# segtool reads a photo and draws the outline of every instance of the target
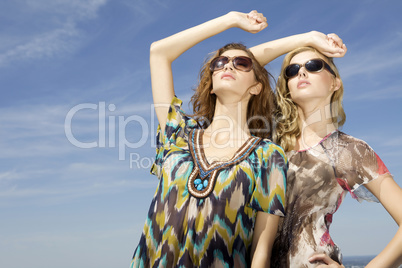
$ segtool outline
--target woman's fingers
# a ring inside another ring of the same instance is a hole
[[[317,268],[331,267],[332,268],[344,268],[344,266],[339,264],[339,263],[330,258],[327,254],[323,253],[317,253],[319,254],[315,254],[308,259],[310,263],[317,262],[322,262],[323,264],[318,265]]]
[[[332,33],[328,34],[327,33],[327,37],[333,40],[338,47],[342,47],[343,46],[343,42],[341,38],[336,34]]]
[[[247,14],[248,19],[249,17],[250,22],[254,24],[258,24],[262,23],[267,22],[267,20],[265,16],[261,13],[260,13],[255,10],[253,10]]]
[[[327,34],[328,41],[329,43],[334,49],[331,53],[335,54],[331,56],[335,57],[342,57],[346,54],[347,50],[346,46],[343,42],[343,41],[337,34],[331,33],[332,34]]]

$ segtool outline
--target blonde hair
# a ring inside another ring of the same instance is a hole
[[[274,138],[274,141],[282,147],[285,151],[289,151],[295,148],[297,138],[301,135],[301,130],[299,122],[298,106],[291,98],[286,77],[285,76],[285,69],[289,64],[292,58],[301,52],[310,51],[314,52],[321,56],[328,64],[335,73],[336,77],[340,79],[340,88],[332,94],[330,104],[330,106],[332,121],[338,129],[340,127],[346,122],[346,116],[342,104],[344,88],[342,81],[340,78],[339,72],[334,63],[332,58],[327,57],[312,47],[302,47],[289,52],[285,57],[281,68],[281,72],[277,84],[276,93],[277,110],[275,114],[276,126]]]
[[[272,89],[269,78],[272,77],[263,66],[261,66],[255,58],[251,51],[246,48],[243,44],[237,43],[231,43],[226,45],[217,51],[206,60],[201,69],[199,76],[199,83],[195,90],[195,94],[191,97],[191,102],[193,106],[193,116],[200,124],[204,128],[208,127],[212,121],[214,116],[216,101],[216,95],[210,93],[212,89],[212,72],[210,68],[211,61],[216,57],[229,50],[244,50],[252,60],[253,64],[253,68],[255,76],[256,84],[261,83],[262,87],[261,92],[257,95],[253,95],[251,96],[247,106],[247,122],[250,134],[263,138],[267,138],[271,136],[273,128],[272,120],[274,108],[274,100],[275,96]]]

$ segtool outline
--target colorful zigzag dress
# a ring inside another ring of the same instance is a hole
[[[248,267],[250,262],[250,251],[257,212],[261,211],[280,216],[284,216],[287,163],[287,159],[282,149],[269,140],[251,136],[229,161],[208,163],[203,152],[202,139],[203,130],[198,127],[196,121],[185,115],[181,108],[182,101],[174,97],[169,110],[167,124],[163,135],[158,127],[157,140],[157,154],[150,172],[159,178],[159,183],[152,201],[140,240],[132,258],[131,267]]]

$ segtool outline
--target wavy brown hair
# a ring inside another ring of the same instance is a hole
[[[299,122],[298,106],[291,98],[286,77],[284,73],[292,58],[301,52],[310,51],[314,52],[321,56],[329,65],[334,72],[336,76],[340,81],[340,88],[332,94],[330,104],[330,106],[332,121],[338,129],[340,127],[346,122],[346,115],[343,108],[342,102],[344,89],[342,81],[338,70],[334,63],[332,58],[327,57],[312,47],[301,47],[289,52],[285,57],[281,68],[281,72],[277,82],[276,95],[277,110],[275,114],[276,127],[274,137],[274,141],[282,147],[285,151],[289,151],[295,148],[297,138],[301,135],[301,130]]]
[[[207,128],[213,120],[216,102],[216,94],[210,94],[213,87],[212,82],[212,72],[210,68],[211,61],[216,57],[222,55],[225,51],[232,50],[244,50],[252,60],[256,83],[251,86],[254,86],[261,82],[262,87],[261,92],[257,95],[253,95],[251,96],[247,106],[247,122],[249,130],[252,135],[264,138],[271,137],[273,127],[272,124],[272,120],[274,108],[274,101],[275,97],[270,82],[272,77],[265,68],[258,63],[251,51],[246,48],[247,47],[240,43],[231,43],[226,45],[211,55],[204,63],[200,71],[198,85],[195,89],[195,93],[191,99],[194,114],[192,115],[200,124],[203,128]]]

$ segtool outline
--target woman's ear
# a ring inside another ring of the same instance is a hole
[[[262,85],[263,84],[259,83],[256,85],[252,86],[250,90],[250,94],[255,95],[259,95],[262,89]]]
[[[334,81],[333,87],[334,91],[337,91],[341,86],[341,82],[340,78],[336,77]]]

